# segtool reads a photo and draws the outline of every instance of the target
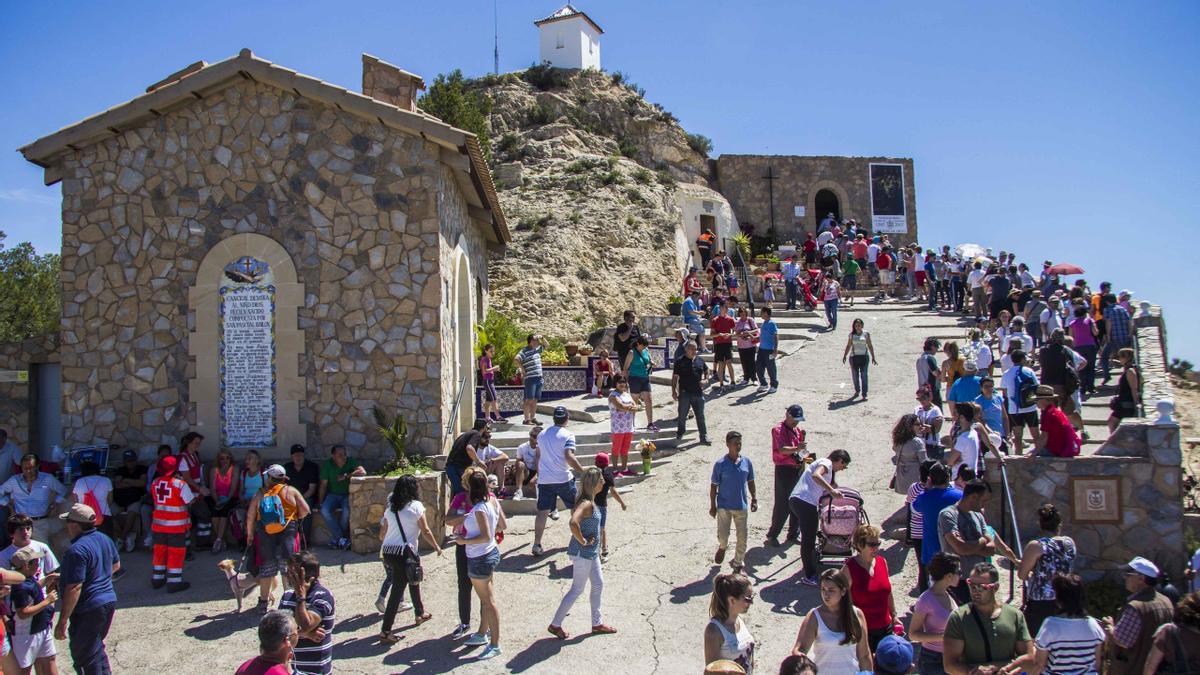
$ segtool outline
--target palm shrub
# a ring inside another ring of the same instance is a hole
[[[394,458],[386,463],[383,468],[383,474],[398,470],[402,471],[409,468],[411,463],[406,451],[408,432],[408,426],[402,414],[397,414],[393,420],[389,421],[385,413],[378,407],[373,407],[372,411],[375,423],[380,434],[393,450]]]

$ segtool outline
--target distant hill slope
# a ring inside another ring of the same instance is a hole
[[[676,232],[682,219],[676,196],[679,181],[697,185],[688,189],[707,191],[707,158],[707,139],[688,136],[671,113],[645,101],[640,91],[617,74],[536,67],[526,71],[468,81],[467,88],[485,93],[493,102],[489,120],[494,170],[503,209],[513,231],[513,243],[489,262],[492,307],[552,336],[578,339],[598,323],[612,324],[625,309],[654,314],[663,314],[669,296],[678,293],[680,277],[676,255]]]

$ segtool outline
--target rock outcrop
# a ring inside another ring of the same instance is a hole
[[[645,314],[663,314],[669,297],[677,292],[680,276],[676,254],[676,232],[682,217],[675,197],[679,182],[707,186],[708,161],[670,113],[646,101],[636,87],[623,83],[620,75],[593,71],[569,71],[536,67],[524,72],[482,78],[469,84],[487,94],[493,103],[490,119],[494,173],[502,204],[513,232],[513,242],[489,261],[491,306],[548,335],[579,339],[597,324],[612,324],[626,308]]]

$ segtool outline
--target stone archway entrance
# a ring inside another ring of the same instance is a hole
[[[474,399],[475,371],[473,346],[474,342],[474,326],[472,308],[472,282],[467,257],[460,252],[458,257],[455,280],[454,309],[456,335],[455,340],[457,356],[456,365],[457,374],[454,383],[453,395],[458,396],[461,388],[462,393],[455,423],[458,432],[471,428],[475,413]],[[464,388],[463,378],[468,379]]]
[[[835,218],[840,222],[842,218],[841,206],[838,196],[831,189],[820,189],[816,194],[814,198],[814,231],[818,228],[821,222],[827,217],[829,213],[833,213]]]

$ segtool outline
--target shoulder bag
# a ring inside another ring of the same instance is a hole
[[[993,663],[993,658],[989,633],[984,626],[982,620],[974,606],[970,604],[970,613],[979,630],[983,640],[985,655],[987,663]]]
[[[406,576],[409,583],[415,585],[419,584],[423,579],[423,569],[421,560],[419,554],[415,551],[416,545],[410,546],[398,512],[393,509],[392,512],[395,519],[404,544],[399,555],[405,567]]]

